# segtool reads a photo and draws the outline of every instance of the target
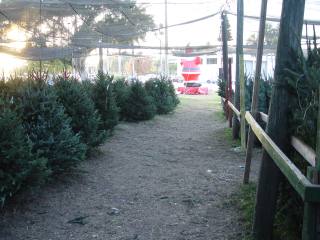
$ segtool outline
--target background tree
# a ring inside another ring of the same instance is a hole
[[[77,52],[81,57],[74,58],[73,64],[79,73],[83,72],[85,57],[100,44],[128,44],[143,38],[148,30],[154,28],[154,24],[152,16],[147,14],[144,6],[137,6],[135,1],[110,0],[92,1],[57,1],[43,2],[40,5],[39,1],[22,1],[2,0],[0,4],[1,11],[6,12],[0,16],[1,35],[4,40],[13,23],[21,27],[19,31],[25,31],[27,38],[27,47],[44,47],[48,48],[57,47],[57,51],[61,53],[57,58],[62,58],[68,52],[64,52],[62,48],[71,45],[77,47]],[[5,48],[0,51],[5,52]],[[22,51],[21,55],[25,54]]]
[[[265,46],[274,47],[278,46],[277,45],[279,32],[279,25],[278,25],[275,27],[273,27],[273,25],[269,23],[266,23],[265,33],[265,37],[264,42]],[[247,44],[252,45],[257,45],[258,40],[258,36],[256,34],[252,34],[247,40]]]
[[[233,40],[231,32],[231,27],[228,19],[228,15],[226,13],[225,21],[226,19],[227,34],[227,39],[228,41],[232,41]],[[222,30],[222,26],[220,26],[220,33],[218,39],[219,42],[222,42],[222,38],[221,36]]]

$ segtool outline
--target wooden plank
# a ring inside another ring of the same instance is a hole
[[[251,127],[253,131],[262,144],[264,148],[268,153],[270,157],[274,160],[275,163],[286,177],[292,186],[304,200],[305,196],[305,192],[306,186],[310,186],[311,184],[309,181],[300,171],[290,160],[272,140],[264,131],[255,120],[251,114],[248,111],[245,116],[247,121]]]
[[[291,136],[291,144],[295,149],[311,166],[315,167],[315,162],[316,164],[315,158],[316,160],[316,154],[314,150],[309,146],[299,139],[293,136],[292,138]]]
[[[260,112],[260,117],[263,122],[267,123],[268,121],[268,115],[262,112]]]
[[[315,165],[316,154],[314,150],[309,146],[302,141],[296,137],[292,136],[291,139],[291,144],[294,148],[310,165],[314,167]],[[265,122],[266,124],[268,121],[268,115],[264,113],[260,112],[260,114],[261,120]]]
[[[238,118],[239,120],[240,118],[240,113],[234,105],[229,101],[228,100],[228,104],[229,106],[236,115]]]

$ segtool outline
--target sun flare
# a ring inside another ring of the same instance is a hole
[[[21,30],[18,26],[14,25],[7,31],[6,35],[7,39],[13,42],[8,43],[8,45],[6,46],[13,48],[17,50],[20,50],[26,47],[26,43],[27,37],[24,31]]]

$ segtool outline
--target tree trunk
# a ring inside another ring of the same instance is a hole
[[[288,96],[286,75],[285,68],[294,68],[296,59],[292,58],[292,52],[300,48],[300,44],[302,31],[304,12],[305,0],[284,0],[283,2],[279,38],[278,42],[275,72],[271,103],[269,110],[269,120],[267,126],[267,133],[275,143],[279,146],[281,150],[287,153],[290,146],[288,132]],[[275,215],[281,172],[269,155],[264,150],[263,154],[257,193],[253,230],[253,237],[257,240],[271,240],[272,238],[274,215]]]

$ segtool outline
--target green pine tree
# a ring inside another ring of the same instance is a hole
[[[130,87],[129,86],[124,79],[120,78],[122,79],[117,79],[117,80],[113,82],[113,90],[115,97],[116,104],[119,110],[119,118],[120,120],[124,120],[126,115],[125,112],[125,108],[130,91]]]
[[[25,133],[21,122],[16,113],[10,109],[10,104],[6,103],[0,98],[0,205],[3,205],[7,199],[11,197],[25,185],[32,182],[31,184],[40,183],[48,176],[49,172],[46,167],[47,162],[45,158],[40,158],[36,155],[32,153],[32,146],[31,142],[27,137]]]
[[[148,95],[144,87],[141,82],[137,81],[136,81],[131,84],[129,95],[125,106],[125,119],[128,121],[139,121],[152,119],[155,116],[156,112],[156,107],[154,101],[152,97]]]
[[[179,101],[175,93],[174,88],[172,84],[169,80],[164,77],[160,77],[162,78],[157,79],[159,78],[152,79],[146,82],[145,87],[149,95],[152,96],[156,105],[158,114],[166,114],[174,110],[177,105]]]
[[[71,119],[71,125],[73,130],[76,134],[80,134],[81,141],[87,145],[91,149],[100,145],[105,141],[106,137],[106,132],[98,128],[101,122],[100,116],[95,108],[94,103],[84,88],[81,83],[74,79],[69,79],[57,78],[54,84],[54,88],[58,96],[59,100],[65,108],[66,113]]]
[[[101,129],[111,131],[118,123],[119,118],[118,114],[119,110],[116,104],[115,95],[113,91],[113,86],[112,82],[114,77],[109,75],[99,72],[93,83],[92,88],[92,98],[94,102],[96,108],[101,117]]]
[[[24,128],[32,143],[32,152],[48,160],[48,167],[53,173],[60,172],[75,166],[85,157],[86,147],[84,144],[80,143],[80,137],[76,134],[74,134],[71,128],[71,120],[65,113],[64,107],[57,101],[57,97],[53,89],[45,84],[33,81],[29,81],[20,88],[19,96],[16,100],[19,112],[22,119]]]

